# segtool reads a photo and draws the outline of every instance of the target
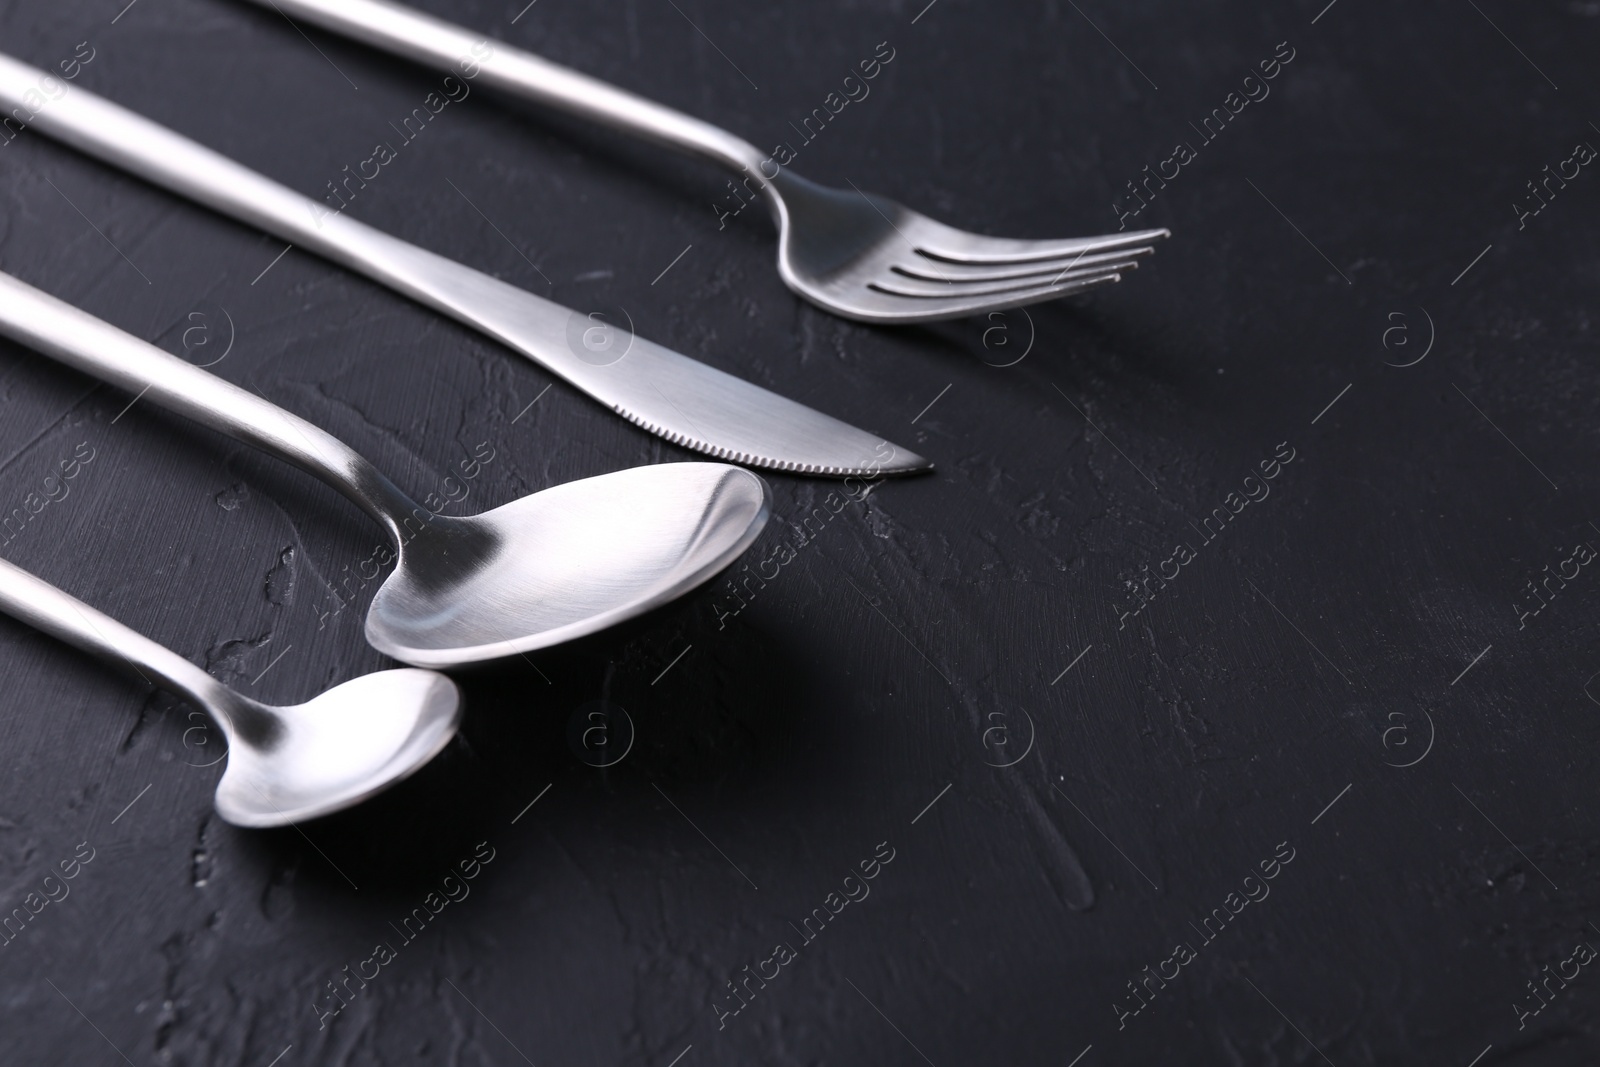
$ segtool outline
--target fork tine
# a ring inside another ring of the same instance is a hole
[[[899,274],[892,274],[869,283],[870,288],[893,295],[936,300],[964,300],[969,298],[995,296],[1027,290],[1053,289],[1120,273],[1137,268],[1138,260],[1123,260],[1090,270],[1065,272],[1050,272],[1017,278],[980,278],[964,281],[926,279]]]
[[[937,230],[917,234],[916,249],[929,258],[957,264],[1019,264],[1124,250],[1140,245],[1146,245],[1171,235],[1169,230],[1161,229],[1102,235],[1097,237],[1054,240],[1028,240],[993,238],[941,226]]]
[[[1154,254],[1153,245],[1120,251],[1019,264],[956,264],[921,256],[891,265],[889,269],[897,275],[942,283],[963,282],[995,282],[1011,279],[1036,278],[1040,276],[1071,276],[1095,270],[1113,270],[1136,264],[1137,259]]]
[[[1102,273],[1086,279],[1054,285],[1037,286],[998,294],[943,301],[925,297],[905,297],[887,293],[904,309],[882,317],[882,321],[929,322],[959,318],[1044,302],[1120,281],[1122,275],[1115,273]]]

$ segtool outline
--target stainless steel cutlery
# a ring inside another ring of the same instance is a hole
[[[321,428],[1,272],[0,333],[295,465],[342,493],[389,533],[393,568],[372,600],[364,630],[372,646],[417,668],[444,668],[497,660],[592,634],[672,601],[720,573],[751,545],[770,517],[770,491],[759,475],[721,463],[665,463],[557,485],[476,516],[442,516],[415,502],[365,459]],[[8,143],[23,126],[340,264],[496,339],[651,433],[700,452],[750,466],[832,477],[897,475],[930,467],[919,455],[607,323],[599,344],[589,317],[370,227],[103,98],[0,54],[0,100]],[[252,0],[423,63],[458,68],[492,86],[726,166],[770,209],[779,229],[778,271],[792,290],[837,315],[877,323],[929,322],[1035,303],[1119,280],[1168,232],[1153,230],[1053,241],[1002,240],[957,230],[879,196],[814,184],[725,130],[587,76],[386,0]],[[242,826],[280,826],[344,808],[406,777],[441,750],[458,729],[461,696],[451,681],[426,669],[387,670],[343,683],[305,704],[280,709],[243,696],[183,659],[10,563],[0,560],[0,610],[104,658],[125,663],[210,712],[229,742],[229,762],[215,793],[221,816]]]

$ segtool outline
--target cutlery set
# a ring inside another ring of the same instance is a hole
[[[649,432],[720,461],[654,464],[549,487],[474,517],[445,517],[420,506],[364,458],[321,428],[8,275],[0,273],[0,334],[294,465],[329,485],[384,528],[394,545],[394,568],[371,601],[364,632],[374,649],[411,666],[358,677],[296,707],[277,708],[243,697],[178,656],[9,563],[0,560],[0,610],[93,654],[123,664],[208,711],[229,741],[229,759],[215,796],[219,815],[240,826],[283,826],[351,806],[412,774],[453,738],[462,715],[459,690],[440,670],[491,662],[593,634],[670,602],[724,571],[754,542],[770,516],[770,489],[748,466],[822,477],[898,475],[930,469],[928,461],[883,439],[625,331],[596,352],[585,341],[586,316],[347,217],[117,104],[73,86],[39,110],[27,104],[44,73],[0,53],[0,105],[39,131],[110,165],[335,262],[493,338]],[[471,54],[484,84],[726,166],[755,184],[778,226],[778,272],[794,293],[841,317],[882,324],[933,322],[1049,300],[1119,280],[1168,233],[1162,229],[1046,241],[996,239],[954,229],[882,197],[815,184],[777,165],[751,144],[719,128],[523,51],[384,0],[250,0],[421,63],[446,69]]]

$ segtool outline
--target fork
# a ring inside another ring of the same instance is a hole
[[[727,167],[762,196],[779,230],[778,270],[790,290],[831,312],[858,321],[891,324],[923,323],[974,315],[1050,300],[1118,281],[1170,231],[1158,229],[1054,240],[999,239],[956,229],[881,196],[813,183],[777,163],[748,142],[720,128],[581,73],[388,0],[250,0],[255,3],[419,62],[452,70],[504,91]]]

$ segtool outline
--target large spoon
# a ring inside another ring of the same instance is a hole
[[[179,694],[206,711],[216,721],[228,744],[228,763],[216,789],[215,808],[226,821],[245,827],[284,826],[347,808],[405,779],[433,758],[455,736],[461,715],[460,692],[451,680],[437,672],[407,668],[382,671],[350,680],[301,705],[277,708],[239,694],[167,648],[143,636],[13,564],[0,559],[0,611],[104,659],[131,666],[148,681]]]
[[[353,449],[302,418],[0,272],[0,333],[299,467],[342,493],[387,530],[396,547],[396,567],[374,597],[365,624],[366,639],[379,651],[414,666],[442,668],[495,660],[583,637],[661,606],[714,577],[752,544],[769,517],[769,491],[764,479],[742,468],[716,463],[671,463],[629,469],[548,488],[472,518],[438,516],[413,501]]]

